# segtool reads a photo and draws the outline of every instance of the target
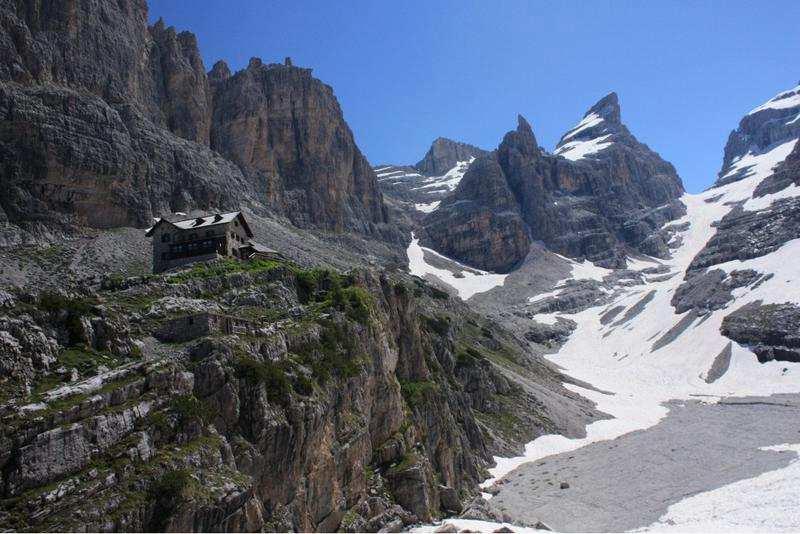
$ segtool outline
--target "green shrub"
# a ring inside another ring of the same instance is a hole
[[[422,316],[423,325],[428,331],[433,332],[443,337],[447,335],[450,329],[450,318],[446,316],[442,315],[431,318],[427,316]]]
[[[166,434],[170,429],[170,424],[169,420],[166,415],[162,412],[154,412],[147,416],[147,424],[151,426],[161,434]]]
[[[292,386],[295,391],[299,394],[305,396],[310,396],[313,392],[314,388],[313,381],[304,375],[299,373],[292,379]]]
[[[185,501],[185,494],[192,482],[191,473],[185,469],[174,469],[165,472],[152,483],[148,493],[150,498],[154,503],[154,509],[149,530],[154,531],[164,531],[170,518],[175,512],[180,504]]]
[[[429,393],[436,391],[437,387],[435,383],[431,381],[408,381],[400,380],[401,392],[404,398],[409,405],[415,405],[421,403]]]
[[[465,348],[467,349],[459,351],[456,357],[456,365],[459,366],[469,367],[475,365],[481,360],[485,359],[483,355],[472,347]]]
[[[206,423],[213,419],[213,415],[210,411],[208,406],[203,402],[199,400],[192,394],[178,396],[173,398],[170,405],[171,409],[178,415],[180,424],[183,425],[194,419],[198,419]]]
[[[303,364],[310,368],[317,382],[322,386],[333,376],[346,379],[358,374],[361,368],[361,359],[357,356],[359,351],[355,340],[348,330],[345,325],[339,324],[332,321],[324,321],[319,341],[308,343],[296,349]]]
[[[370,313],[370,309],[372,305],[372,297],[365,289],[358,287],[351,287],[342,290],[344,305],[344,310],[349,318],[358,322],[364,325],[369,319]]]
[[[82,297],[67,297],[55,292],[48,291],[42,293],[39,298],[39,304],[40,308],[50,313],[65,313],[64,326],[69,337],[68,344],[73,345],[83,341],[83,328],[81,322],[82,317],[91,314],[96,303],[93,299]]]
[[[280,364],[270,361],[259,361],[246,356],[241,356],[236,363],[237,376],[242,379],[253,385],[262,384],[265,386],[268,400],[269,402],[284,405],[288,404],[290,397],[290,391],[291,385],[284,368]]]

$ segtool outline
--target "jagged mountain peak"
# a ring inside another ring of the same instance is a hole
[[[633,137],[619,121],[618,96],[612,92],[596,103],[577,127],[565,135],[553,156],[540,149],[528,121],[519,115],[517,128],[505,135],[496,152],[487,157],[494,158],[496,166],[473,164],[458,189],[426,218],[427,241],[439,252],[482,269],[506,272],[520,264],[528,252],[529,239],[541,241],[559,253],[600,263],[604,267],[624,266],[625,247],[633,247],[646,254],[665,258],[669,253],[666,241],[656,231],[666,222],[682,215],[684,207],[675,201],[683,192],[681,181],[672,165]],[[497,174],[505,179],[506,189],[488,185],[502,183]],[[582,205],[581,210],[571,211],[570,206]]]
[[[604,120],[613,124],[621,124],[619,99],[616,92],[610,92],[591,107],[584,116],[585,117],[593,113],[603,118]]]
[[[528,133],[533,136],[532,128],[530,124],[524,116],[518,113],[517,120],[517,133]]]
[[[627,130],[622,124],[618,96],[615,92],[611,92],[592,105],[578,124],[564,134],[554,150],[554,154],[575,161],[602,151],[610,146],[616,139],[616,134],[623,133],[627,134]]]
[[[498,149],[501,159],[508,159],[512,153],[516,153],[528,157],[534,157],[538,155],[540,151],[537,141],[530,124],[523,115],[518,114],[517,119],[517,126],[516,130],[510,131],[505,135]]]

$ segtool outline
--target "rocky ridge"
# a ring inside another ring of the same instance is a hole
[[[468,161],[486,154],[486,151],[475,146],[445,138],[439,136],[432,144],[428,151],[422,159],[414,165],[414,168],[422,174],[428,176],[442,176],[455,167],[458,162]]]
[[[658,257],[668,257],[667,236],[657,231],[668,221],[680,216],[685,210],[677,199],[683,192],[682,184],[673,167],[633,137],[621,122],[617,96],[613,93],[602,99],[587,112],[582,122],[563,137],[555,153],[549,154],[539,147],[530,125],[519,116],[517,130],[507,133],[497,150],[473,163],[457,189],[424,222],[426,243],[441,253],[480,268],[502,272],[512,270],[526,257],[531,240],[540,240],[555,252],[577,259],[585,258],[605,267],[624,267],[628,248]]]
[[[146,226],[158,215],[194,209],[225,209],[248,204],[255,210],[290,219],[296,225],[335,231],[349,230],[386,235],[387,214],[372,171],[356,146],[331,89],[312,77],[309,70],[286,65],[265,65],[255,58],[244,71],[231,75],[222,63],[207,75],[193,34],[177,31],[160,21],[148,28],[146,2],[138,0],[48,3],[40,0],[27,3],[0,1],[0,112],[4,126],[0,134],[0,175],[7,186],[0,195],[0,219],[5,244],[37,241],[58,228]]]
[[[412,219],[418,220],[425,214],[436,210],[442,200],[456,188],[474,159],[488,152],[471,145],[440,137],[435,140],[423,159],[414,166],[380,165],[374,167],[380,188],[384,195],[398,205],[398,209]]]

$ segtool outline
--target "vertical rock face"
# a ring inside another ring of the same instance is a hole
[[[511,271],[527,254],[530,244],[526,227],[515,198],[508,185],[500,165],[493,156],[485,156],[474,161],[464,176],[459,187],[450,200],[445,200],[445,207],[435,211],[425,219],[425,227],[437,250],[448,257],[455,257],[469,264],[487,267],[499,271]]]
[[[428,176],[438,176],[443,175],[451,169],[459,162],[464,161],[468,161],[473,158],[486,154],[486,151],[472,145],[451,140],[443,137],[439,137],[433,143],[423,159],[416,164],[414,168],[421,173]]]
[[[333,229],[365,229],[371,223],[385,223],[387,218],[374,173],[356,145],[331,88],[312,77],[310,69],[275,64],[265,65],[255,57],[245,69],[231,76],[226,66],[217,64],[211,74],[214,99],[212,147],[239,165],[258,189],[264,191],[270,205],[284,213],[299,225],[317,225]]]
[[[203,62],[199,52],[195,36],[189,32],[176,33],[174,28],[165,26],[162,19],[149,29],[153,42],[151,53],[151,71],[153,72],[157,99],[163,122],[169,130],[179,136],[208,146],[210,140],[211,96]]]
[[[158,276],[122,289],[31,294],[5,293],[0,308],[0,474],[0,525],[14,531],[353,532],[393,531],[459,511],[476,492],[494,453],[517,453],[533,437],[563,431],[568,420],[582,421],[595,418],[593,407],[564,388],[564,377],[530,354],[520,339],[421,281],[405,275],[355,271],[349,275],[277,264],[268,267],[189,277],[181,283],[166,283]],[[192,330],[182,343],[159,344],[151,336],[185,326],[186,312],[198,308],[222,310],[243,329],[209,328]],[[129,307],[132,295],[146,306],[133,318]],[[255,321],[241,316],[244,310],[273,317]],[[528,378],[523,382],[515,378],[524,368]],[[146,337],[159,347],[151,353]]]
[[[234,77],[221,62],[207,75],[193,34],[177,31],[160,21],[148,28],[146,3],[142,0],[69,0],[62,2],[0,0],[0,155],[0,179],[9,186],[0,193],[0,215],[11,224],[29,228],[41,223],[100,227],[145,226],[165,211],[235,207],[244,202],[264,204],[300,225],[369,232],[388,219],[374,175],[356,146],[331,89],[312,77],[309,70],[289,66],[276,68],[255,62]]]
[[[555,251],[576,258],[586,258],[607,267],[622,267],[625,263],[626,247],[631,247],[648,254],[664,257],[669,253],[665,240],[656,232],[664,223],[682,214],[684,206],[675,200],[683,193],[682,184],[673,167],[646,146],[635,139],[621,122],[617,96],[612,92],[593,106],[578,125],[564,135],[553,154],[548,154],[539,148],[531,127],[524,118],[519,117],[517,130],[507,133],[496,151],[486,157],[496,161],[500,174],[512,196],[515,210],[495,211],[496,215],[515,220],[514,226],[524,226],[530,239],[542,241]],[[485,179],[489,184],[499,179],[492,165],[481,165],[492,177],[469,172],[452,196],[425,220],[428,242],[435,248],[478,267],[503,271],[520,262],[528,252],[523,239],[513,239],[515,246],[505,248],[510,254],[499,259],[474,254],[475,249],[492,250],[490,243],[509,243],[508,226],[488,228],[488,233],[474,237],[484,244],[471,243],[465,248],[454,242],[447,230],[449,224],[463,224],[472,217],[463,210],[473,202],[485,203],[485,199],[475,197]]]

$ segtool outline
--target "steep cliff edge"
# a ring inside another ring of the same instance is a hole
[[[684,209],[677,199],[684,189],[673,167],[633,137],[621,121],[617,97],[613,92],[592,106],[578,125],[563,136],[554,153],[550,155],[539,147],[530,125],[520,116],[517,129],[507,134],[496,151],[482,158],[492,160],[481,165],[482,172],[468,172],[453,194],[425,219],[426,242],[439,252],[481,268],[505,272],[511,270],[526,257],[530,240],[541,240],[555,252],[578,259],[585,258],[605,267],[624,267],[628,247],[661,258],[669,254],[665,238],[656,231],[665,223],[681,215]],[[495,209],[493,193],[482,190],[481,183],[495,183],[499,180],[505,183],[504,189],[489,188],[506,197],[499,204],[513,209]],[[477,225],[485,231],[479,234],[467,230]],[[489,253],[501,248],[507,252],[499,255]],[[469,239],[458,239],[462,233],[469,234]],[[525,227],[524,237],[518,230]]]
[[[373,531],[391,529],[460,511],[484,476],[492,454],[518,452],[522,444],[541,434],[559,432],[596,416],[588,403],[562,386],[563,376],[529,355],[522,344],[497,325],[469,312],[464,304],[408,276],[357,271],[345,276],[326,270],[302,270],[290,264],[226,262],[190,268],[174,275],[122,280],[108,277],[102,290],[3,292],[0,319],[2,398],[0,402],[0,522],[22,530],[174,530],[187,531],[318,530]],[[519,372],[538,384],[535,394],[515,381]]]
[[[356,145],[331,88],[310,76],[312,70],[283,65],[265,65],[255,57],[245,70],[226,76],[227,66],[220,63],[215,65],[211,78],[214,107],[211,146],[241,167],[255,188],[264,191],[267,204],[300,226],[314,225],[337,230],[347,229],[368,232],[371,225],[387,223],[387,215],[374,173]]]

